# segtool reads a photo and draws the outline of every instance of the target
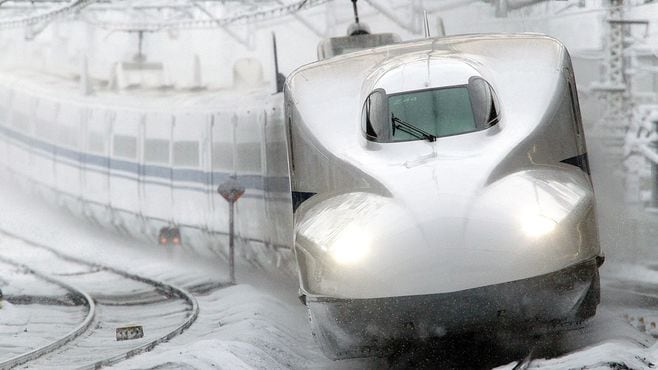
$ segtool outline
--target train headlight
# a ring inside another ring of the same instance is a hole
[[[349,265],[357,263],[369,254],[371,241],[369,235],[365,232],[354,227],[350,227],[342,232],[336,239],[329,250],[329,253],[335,262],[341,265]]]
[[[537,214],[526,214],[521,220],[521,227],[524,233],[528,236],[534,238],[540,237],[547,234],[551,233],[555,228],[557,224],[554,220],[543,215]]]

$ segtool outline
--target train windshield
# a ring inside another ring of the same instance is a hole
[[[472,77],[467,85],[461,85],[397,93],[388,95],[381,89],[376,90],[367,98],[364,108],[364,129],[367,138],[373,141],[382,142],[398,142],[423,139],[433,141],[437,138],[473,132],[488,128],[498,122],[498,114],[495,101],[495,97],[489,84],[480,77]]]
[[[468,92],[466,86],[427,90],[416,92],[397,94],[388,96],[389,111],[392,119],[397,119],[392,123],[393,127],[391,141],[403,141],[419,139],[418,135],[398,122],[405,122],[436,137],[448,136],[456,134],[474,131],[476,127]]]

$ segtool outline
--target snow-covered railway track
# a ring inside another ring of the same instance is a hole
[[[4,236],[0,241],[0,255],[10,258],[20,264],[27,265],[29,269],[53,276],[67,284],[74,286],[95,301],[95,315],[88,325],[76,336],[55,345],[50,350],[29,357],[25,366],[44,368],[96,368],[110,365],[137,354],[147,351],[181,333],[196,320],[199,310],[196,298],[181,288],[165,283],[65,254],[45,245],[33,242],[15,234],[0,230],[0,234]],[[125,326],[142,327],[144,337],[118,341],[116,329]],[[25,361],[14,363],[0,363],[0,367],[17,366]]]
[[[532,349],[528,354],[519,360],[518,360],[516,364],[512,369],[513,370],[525,370],[529,368],[533,358],[532,355]]]
[[[14,294],[13,286],[4,298],[4,311],[0,318],[0,331],[3,335],[0,341],[0,370],[8,369],[35,359],[64,345],[86,331],[95,316],[95,303],[89,295],[60,280],[37,271],[10,259],[0,256],[0,276],[8,279],[7,267],[12,270],[21,272],[22,283],[31,280],[30,285],[37,283],[45,294],[41,295],[29,294]],[[43,310],[48,310],[49,316],[42,321],[32,325],[36,328],[27,332],[26,321],[30,320],[31,316],[43,314]],[[64,325],[58,320],[73,320],[79,318],[78,322],[74,322],[69,325]],[[19,286],[21,282],[12,282]],[[20,337],[16,335],[22,331]]]

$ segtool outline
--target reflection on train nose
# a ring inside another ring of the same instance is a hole
[[[335,240],[330,250],[330,253],[335,262],[341,265],[351,265],[357,263],[369,254],[370,250],[371,238],[367,232],[356,227],[352,226],[343,231]]]
[[[532,238],[537,238],[543,236],[552,232],[555,228],[557,224],[555,221],[543,215],[539,214],[524,214],[521,219],[521,227],[523,232],[528,236]]]

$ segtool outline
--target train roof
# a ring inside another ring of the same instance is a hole
[[[357,75],[364,71],[373,73],[356,80],[341,79],[340,84],[358,83],[367,79],[376,79],[394,68],[424,58],[458,60],[479,69],[492,69],[495,65],[496,73],[504,73],[503,67],[515,65],[532,66],[532,68],[559,68],[564,59],[565,48],[557,39],[542,34],[530,33],[517,33],[515,34],[472,34],[416,40],[388,45],[349,53],[307,64],[294,71],[287,80],[289,86],[299,87],[305,84],[312,84],[317,80],[308,78],[311,74],[319,73],[327,77],[334,75]]]
[[[518,34],[477,34],[425,39],[386,46],[355,52],[301,66],[289,76],[286,83],[286,97],[303,118],[308,130],[334,153],[342,153],[357,144],[361,135],[360,120],[363,103],[370,92],[376,88],[395,85],[397,90],[415,90],[422,86],[427,88],[461,84],[471,74],[482,77],[492,85],[501,103],[502,120],[499,126],[516,128],[514,135],[520,139],[538,125],[560,82],[558,76],[569,61],[567,50],[557,39],[539,34],[522,33]],[[428,73],[422,73],[424,64]]]
[[[237,105],[246,109],[260,107],[272,100],[272,89],[269,85],[248,89],[239,90],[228,88],[211,88],[199,90],[183,89],[132,89],[124,91],[118,91],[105,87],[95,88],[94,92],[87,96],[80,94],[80,84],[78,80],[31,70],[19,69],[0,72],[0,88],[11,91],[23,92],[34,97],[47,99],[56,102],[83,106],[90,108],[132,110],[144,112],[183,112],[187,111],[202,112],[208,112],[230,110],[234,111]]]

